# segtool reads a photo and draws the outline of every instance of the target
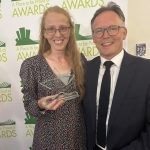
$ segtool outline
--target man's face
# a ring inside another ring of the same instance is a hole
[[[95,18],[95,19],[92,25],[93,32],[92,37],[93,37],[93,41],[96,45],[96,46],[99,51],[101,56],[107,59],[111,59],[112,58],[120,52],[123,48],[123,41],[126,37],[127,33],[127,29],[124,27],[123,26],[123,22],[115,12],[111,11],[107,11],[100,14]]]

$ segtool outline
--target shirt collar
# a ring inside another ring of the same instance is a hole
[[[120,68],[121,64],[124,54],[124,50],[121,51],[121,52],[111,59],[111,60],[114,64],[116,67]],[[101,62],[101,66],[103,66],[104,62],[107,61],[109,61],[103,57],[100,56]]]

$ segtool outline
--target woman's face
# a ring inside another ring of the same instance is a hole
[[[54,51],[65,51],[66,46],[69,40],[70,34],[70,26],[68,20],[68,18],[63,14],[54,12],[50,12],[50,14],[49,12],[45,18],[45,27],[44,36],[48,41],[51,47],[51,50]]]

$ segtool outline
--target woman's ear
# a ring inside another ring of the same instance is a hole
[[[45,31],[44,33],[44,38],[48,39],[47,38],[47,35]]]

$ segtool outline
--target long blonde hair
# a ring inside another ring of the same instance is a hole
[[[67,11],[62,8],[58,6],[52,6],[54,7],[49,7],[44,13],[41,21],[40,36],[39,51],[38,53],[42,55],[46,52],[50,50],[51,52],[51,47],[47,40],[44,36],[45,23],[45,19],[48,13],[54,12],[62,14],[66,16],[70,25],[70,37],[68,43],[66,47],[65,53],[69,58],[72,69],[75,76],[77,87],[80,93],[81,98],[83,97],[84,93],[84,73],[83,64],[81,58],[81,56],[79,50],[77,46],[75,35],[75,30],[73,20],[72,22],[70,14]]]

